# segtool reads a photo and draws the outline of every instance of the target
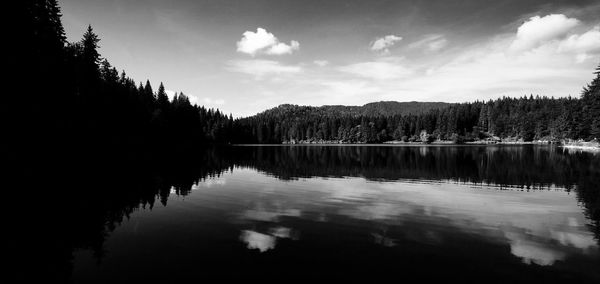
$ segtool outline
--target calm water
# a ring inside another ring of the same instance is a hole
[[[453,280],[499,282],[600,282],[600,258],[598,221],[600,193],[600,155],[538,146],[459,147],[325,146],[237,146],[229,148],[202,151],[192,163],[167,165],[168,173],[96,178],[96,193],[72,200],[82,213],[65,226],[69,241],[64,275],[76,283],[143,282],[205,280],[210,277],[253,279],[274,282],[302,279],[375,280],[392,277],[397,280]]]

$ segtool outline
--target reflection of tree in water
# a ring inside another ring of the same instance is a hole
[[[39,256],[35,259],[27,258],[28,253],[22,253],[27,259],[20,260],[25,263],[47,268],[45,272],[59,279],[70,279],[72,254],[75,249],[84,248],[92,249],[98,261],[102,261],[104,241],[110,233],[135,211],[144,208],[152,209],[157,201],[166,206],[170,194],[187,195],[195,183],[212,176],[217,176],[236,166],[252,168],[284,180],[315,176],[328,177],[354,176],[379,181],[408,179],[425,180],[448,180],[458,182],[490,184],[527,189],[544,189],[553,186],[576,190],[578,199],[586,209],[586,213],[592,221],[596,238],[600,235],[598,227],[600,200],[600,158],[587,153],[565,153],[561,149],[542,147],[396,147],[343,146],[337,147],[303,146],[277,147],[243,147],[213,148],[192,154],[180,155],[165,155],[162,159],[148,160],[134,158],[123,161],[102,157],[101,162],[90,163],[98,159],[77,158],[71,167],[63,168],[42,164],[22,177],[24,182],[43,181],[41,186],[30,192],[29,208],[33,208],[35,217],[21,221],[18,228],[27,232],[33,230],[28,237],[21,240],[23,250]]]
[[[461,182],[484,183],[529,187],[547,187],[551,185],[564,186],[571,185],[583,174],[590,170],[589,166],[591,162],[600,163],[587,154],[565,155],[560,149],[541,147],[374,147],[367,146],[347,147],[291,146],[289,147],[271,147],[235,148],[236,165],[250,166],[267,172],[281,179],[292,179],[300,177],[323,176],[360,176],[373,180],[395,180],[402,179],[449,180]]]
[[[250,147],[236,147],[228,151],[228,156],[232,157],[234,165],[254,168],[284,180],[315,176],[326,177],[339,177],[348,176],[363,177],[369,180],[385,181],[390,180],[447,180],[458,182],[492,185],[502,188],[533,189],[549,189],[553,187],[560,187],[569,190],[575,189],[579,201],[586,209],[587,216],[592,220],[595,234],[599,239],[600,201],[600,157],[591,153],[579,152],[567,152],[559,147],[529,146],[512,146],[416,147],[336,146],[332,147],[314,146]]]
[[[23,166],[24,170],[15,177],[16,183],[30,182],[41,183],[28,187],[26,192],[29,197],[27,207],[34,211],[26,216],[20,216],[16,230],[23,232],[26,237],[19,240],[19,249],[17,262],[26,267],[40,267],[44,279],[54,279],[61,282],[70,280],[72,255],[75,249],[91,249],[96,259],[100,262],[105,254],[103,246],[108,235],[135,211],[145,208],[152,210],[157,201],[166,207],[169,194],[186,195],[191,191],[193,185],[206,178],[220,175],[223,171],[231,168],[229,161],[215,157],[218,151],[204,151],[197,154],[173,155],[172,153],[150,160],[141,157],[123,158],[127,154],[107,153],[97,154],[92,157],[82,157],[49,155],[53,157],[41,157],[34,162]],[[70,165],[58,167],[57,159],[61,159],[61,164]],[[24,271],[25,277],[30,277],[30,271]]]

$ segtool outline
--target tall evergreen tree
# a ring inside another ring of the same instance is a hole
[[[93,31],[91,25],[89,25],[80,43],[81,47],[81,59],[83,72],[87,79],[98,78],[98,65],[100,62],[101,57],[98,51],[99,46],[98,44],[100,40],[97,35]]]
[[[157,94],[157,103],[159,108],[163,111],[167,111],[167,110],[169,106],[169,100],[164,86],[162,82],[161,81]]]
[[[597,76],[583,89],[582,94],[583,111],[586,117],[584,123],[589,123],[589,130],[590,138],[600,139],[600,63],[594,73]]]

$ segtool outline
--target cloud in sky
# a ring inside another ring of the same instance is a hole
[[[206,97],[201,100],[201,102],[205,105],[218,105],[218,106],[226,104],[224,103],[226,102],[222,99],[213,99],[209,97]]]
[[[354,59],[338,66],[322,56],[301,60],[294,63],[260,59],[244,60],[231,60],[227,62],[227,70],[249,75],[260,81],[255,88],[247,84],[245,91],[256,94],[253,105],[243,114],[248,115],[282,103],[290,103],[316,105],[329,104],[361,104],[381,100],[412,101],[439,101],[458,102],[493,99],[502,96],[520,96],[534,94],[553,96],[577,95],[581,89],[588,81],[600,55],[600,25],[596,23],[585,23],[575,18],[559,14],[531,16],[525,23],[520,23],[511,31],[493,35],[471,44],[462,44],[458,41],[454,42],[455,47],[446,50],[449,42],[445,34],[424,34],[402,49],[406,56],[389,56],[389,48],[402,39],[398,36],[391,35],[377,39],[370,46],[372,51],[378,51],[377,55],[369,54],[359,60]]]
[[[389,54],[390,53],[389,48],[391,47],[397,42],[402,40],[402,37],[394,35],[386,35],[386,36],[376,39],[378,40],[373,41],[370,47],[371,50],[374,51],[381,52],[385,54]]]
[[[428,35],[423,37],[422,39],[412,43],[407,46],[410,48],[415,49],[417,48],[432,52],[438,51],[447,46],[448,45],[448,41],[443,35],[437,34],[431,34],[433,35]]]
[[[288,45],[284,43],[278,43],[272,46],[265,51],[266,54],[273,55],[277,55],[290,54],[294,51],[298,50],[299,48],[299,42],[294,40],[292,40],[290,44],[291,45]]]
[[[255,59],[250,60],[232,60],[227,63],[227,70],[235,72],[242,73],[255,76],[256,79],[263,79],[268,76],[282,75],[289,74],[294,74],[299,73],[303,71],[302,67],[295,65],[284,65],[277,61],[271,60]]]
[[[325,89],[320,91],[326,96],[335,96],[338,103],[347,102],[352,103],[352,100],[359,98],[363,96],[374,94],[381,92],[381,89],[377,86],[369,83],[365,81],[357,80],[331,80],[327,81],[321,81],[319,85],[326,87]]]
[[[578,95],[579,90],[572,86],[582,86],[588,81],[587,74],[593,70],[591,58],[600,57],[600,26],[585,28],[579,20],[561,15],[535,16],[517,29],[459,49],[448,50],[446,54],[438,53],[428,54],[425,63],[416,57],[380,56],[340,66],[336,66],[323,59],[308,61],[313,64],[285,65],[277,61],[259,60],[233,61],[236,71],[252,75],[259,79],[269,76],[278,77],[277,85],[270,85],[273,81],[266,81],[260,85],[263,90],[273,90],[274,95],[269,96],[269,105],[273,106],[291,101],[302,104],[363,104],[371,101],[384,100],[406,101],[410,100],[459,102],[495,98],[502,96],[521,96],[531,94],[554,96]],[[425,36],[407,46],[407,50],[421,48],[431,52],[443,49],[448,42],[444,35],[434,34]],[[541,29],[532,37],[528,37],[538,26],[537,21],[548,21],[552,23],[561,22],[562,31]],[[280,76],[291,73],[295,76]],[[325,64],[332,67],[324,69]]]
[[[329,65],[329,61],[325,60],[314,60],[313,63],[318,66],[323,67]]]
[[[278,55],[289,54],[300,49],[300,45],[298,41],[293,40],[288,44],[279,41],[274,35],[263,28],[259,27],[256,32],[250,31],[244,32],[242,38],[237,43],[237,51],[255,56],[255,55],[260,53],[270,55]]]
[[[579,64],[584,61],[593,55],[598,55],[600,52],[600,25],[599,25],[584,33],[580,35],[576,34],[571,35],[559,43],[558,50],[561,52],[572,52],[576,53],[576,59]]]
[[[62,0],[63,22],[70,41],[78,41],[88,23],[92,23],[102,39],[101,54],[138,81],[148,79],[155,88],[162,81],[175,90],[182,91],[203,105],[203,98],[222,99],[226,102],[220,109],[235,115],[248,115],[282,103],[317,105],[326,104],[360,104],[385,99],[403,101],[411,100],[464,101],[530,94],[557,96],[579,95],[582,86],[591,80],[600,57],[598,48],[600,0],[567,0],[545,1],[502,0],[497,9],[492,9],[476,0],[461,1],[464,5],[454,5],[449,1],[354,1],[342,7],[331,1],[237,1],[235,5],[207,5],[206,1],[187,1],[185,5],[175,5],[167,1],[152,1],[152,9],[139,9],[141,0],[119,1],[106,5],[97,4],[105,1]],[[358,67],[393,71],[368,74]],[[397,62],[381,61],[391,54],[405,59]],[[244,59],[264,59],[272,61],[238,61]],[[410,74],[398,72],[393,69],[409,70]]]
[[[547,42],[561,37],[565,35],[574,28],[580,24],[579,20],[573,18],[569,18],[562,14],[552,14],[543,17],[537,16],[532,17],[518,28],[515,40],[511,44],[510,49],[513,51],[525,51],[539,46]]]
[[[403,58],[387,57],[373,61],[360,62],[340,67],[337,70],[347,73],[366,78],[378,80],[398,79],[406,77],[412,74],[414,71],[402,65]]]

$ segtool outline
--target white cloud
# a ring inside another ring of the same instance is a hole
[[[243,37],[237,43],[237,51],[240,52],[249,54],[253,56],[259,53],[262,53],[270,55],[278,55],[289,54],[299,49],[300,45],[298,41],[292,40],[289,45],[280,41],[271,33],[262,28],[258,27],[256,32],[250,31],[243,32]]]
[[[433,35],[428,35],[426,36],[422,39],[418,41],[412,43],[407,46],[410,48],[423,48],[428,51],[433,52],[438,51],[447,46],[448,42],[448,40],[442,35],[435,34]]]
[[[596,26],[582,35],[574,34],[568,37],[559,43],[558,50],[560,52],[570,52],[576,54],[576,61],[580,63],[591,57],[590,54],[597,55],[600,51],[600,26]]]
[[[561,37],[565,35],[580,23],[580,21],[573,18],[569,18],[562,14],[552,14],[543,17],[537,16],[532,17],[518,28],[517,34],[515,39],[510,46],[510,51],[526,51],[537,47],[547,42]]]
[[[226,102],[222,99],[213,99],[209,97],[206,97],[202,99],[203,104],[206,105],[224,105],[225,103]]]
[[[324,81],[319,83],[322,85],[328,87],[327,93],[330,95],[335,94],[340,94],[347,102],[348,96],[370,94],[375,93],[381,90],[377,87],[368,83],[368,82],[352,80],[353,81]]]
[[[292,40],[290,45],[288,45],[284,43],[278,43],[272,46],[264,52],[267,54],[272,55],[277,55],[290,54],[294,51],[299,49],[299,42],[294,40]]]
[[[410,69],[405,67],[401,64],[402,58],[388,57],[374,61],[363,62],[352,64],[338,68],[340,71],[363,77],[373,79],[380,80],[397,79],[409,76],[414,72]]]
[[[247,249],[258,249],[261,253],[275,248],[276,244],[276,238],[272,236],[264,234],[249,230],[243,230],[240,236],[240,240],[247,244]]]
[[[313,61],[314,64],[318,66],[323,67],[329,65],[329,62],[326,60],[317,60]]]
[[[177,92],[172,90],[165,90],[165,92],[167,95],[170,101],[171,100],[172,100],[175,94],[177,94]]]
[[[387,35],[372,42],[370,49],[373,51],[380,51],[384,53],[385,54],[389,54],[389,48],[399,41],[403,38],[395,35]]]
[[[264,29],[259,27],[256,32],[248,31],[244,32],[241,40],[237,42],[237,51],[253,55],[255,55],[258,51],[273,45],[277,44],[277,38],[273,34],[268,32]]]
[[[516,43],[524,38],[523,29],[517,30],[518,24],[512,32],[495,35],[472,44],[464,45],[460,42],[453,42],[458,48],[446,49],[438,44],[428,45],[446,38],[438,35],[427,35],[408,45],[409,49],[419,43],[424,51],[444,50],[443,54],[432,53],[422,59],[418,57],[376,56],[372,59],[352,61],[341,66],[322,60],[315,60],[306,64],[287,64],[266,60],[252,60],[230,61],[227,68],[232,71],[248,74],[265,81],[255,86],[243,85],[244,90],[256,94],[256,98],[243,107],[245,114],[251,114],[282,103],[309,104],[313,105],[332,104],[357,105],[379,100],[413,101],[436,101],[459,102],[494,99],[503,96],[542,95],[560,97],[579,94],[583,86],[593,78],[592,72],[597,65],[600,54],[599,44],[600,28],[597,23],[585,23],[573,18],[566,21],[580,23],[575,27],[560,35],[537,40],[534,48],[518,52],[513,49]],[[544,19],[548,17],[539,16],[532,19]],[[581,64],[575,64],[577,59]]]
[[[447,40],[445,39],[438,39],[440,40],[433,41],[428,44],[428,49],[431,51],[437,51],[441,49],[447,45]]]
[[[515,53],[509,51],[514,37],[509,36],[502,39],[492,41],[468,48],[456,55],[454,59],[444,64],[424,66],[423,70],[419,69],[419,75],[423,72],[428,76],[411,76],[386,88],[388,96],[383,99],[395,99],[400,93],[405,99],[428,100],[437,100],[454,102],[469,101],[494,98],[501,96],[521,96],[531,94],[553,96],[560,96],[577,95],[582,87],[591,79],[593,67],[590,62],[580,65],[573,64],[574,54],[558,51],[559,42],[555,41],[544,44],[535,49],[525,53]]]
[[[592,77],[592,71],[598,62],[591,62],[600,55],[600,27],[596,26],[578,33],[568,32],[562,36],[536,43],[536,47],[525,52],[513,52],[514,42],[519,38],[517,30],[512,34],[498,35],[490,40],[449,52],[455,52],[448,62],[448,55],[443,58],[433,58],[425,64],[410,59],[386,58],[379,60],[358,63],[338,68],[339,71],[367,78],[375,79],[378,81],[364,81],[356,95],[360,96],[362,91],[370,92],[368,96],[373,100],[396,100],[403,101],[412,100],[460,102],[494,98],[501,96],[521,96],[531,94],[554,96],[576,96],[580,90]],[[421,47],[427,47],[426,43],[441,38],[432,36],[418,42]],[[372,88],[376,86],[379,90],[371,92]],[[583,64],[573,64],[576,60]],[[570,21],[579,22],[576,18]]]
[[[227,69],[230,71],[248,74],[253,75],[258,79],[262,79],[266,76],[271,75],[294,74],[302,72],[303,70],[300,66],[290,65],[283,65],[277,61],[269,60],[253,59],[255,60],[232,60],[227,63]]]

